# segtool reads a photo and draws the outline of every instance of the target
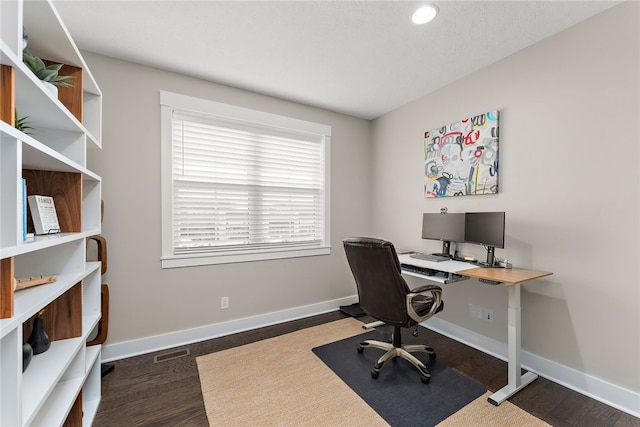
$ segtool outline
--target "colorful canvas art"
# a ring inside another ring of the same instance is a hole
[[[493,194],[498,193],[498,157],[499,113],[497,109],[476,116],[470,117],[424,133],[424,168],[425,180],[424,193],[426,198],[435,198],[455,196]]]

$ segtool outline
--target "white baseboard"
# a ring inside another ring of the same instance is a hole
[[[640,393],[631,391],[584,373],[523,350],[521,355],[522,367],[554,382],[634,416],[640,418]],[[433,317],[420,325],[505,361],[508,353],[507,344],[490,338],[436,317]]]
[[[337,310],[341,306],[353,304],[358,301],[357,295],[345,298],[328,301],[260,315],[233,320],[190,329],[123,342],[103,345],[102,350],[102,361],[107,362],[180,346],[267,326]]]

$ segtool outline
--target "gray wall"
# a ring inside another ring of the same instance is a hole
[[[452,212],[505,210],[507,220],[505,249],[496,249],[497,256],[510,259],[515,266],[554,272],[553,276],[522,286],[522,349],[630,390],[640,393],[640,369],[639,182],[639,121],[640,115],[638,2],[627,2],[524,50],[376,120],[373,124],[373,228],[379,236],[392,239],[397,246],[435,252],[440,244],[420,240],[421,212],[436,212],[445,205]],[[422,198],[422,134],[427,130],[491,109],[500,109],[500,194],[437,199]],[[493,287],[471,280],[445,287],[446,310],[438,317],[506,343],[506,287]],[[469,303],[495,310],[494,324],[469,318]],[[485,258],[481,246],[465,244],[458,247],[464,254]]]
[[[107,345],[169,333],[351,296],[357,293],[343,253],[341,240],[353,233],[367,234],[369,230],[370,184],[369,160],[370,150],[370,122],[308,107],[86,52],[85,58],[103,93],[103,150],[90,152],[90,167],[102,177],[105,208],[103,234],[108,240],[108,270],[104,280],[110,287],[110,313]],[[331,157],[331,255],[327,256],[161,270],[160,106],[159,93],[160,89],[326,124],[332,126]],[[220,310],[221,296],[230,296],[230,309]]]

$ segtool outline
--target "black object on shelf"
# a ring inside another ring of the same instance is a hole
[[[38,313],[38,315],[35,319],[33,324],[33,328],[30,336],[27,341],[31,346],[33,350],[33,355],[41,354],[49,349],[51,344],[51,341],[45,329],[44,324],[44,320],[42,316],[44,310]]]
[[[23,355],[22,368],[22,372],[24,373],[29,365],[32,359],[33,353],[33,349],[29,343],[28,342],[23,344]]]

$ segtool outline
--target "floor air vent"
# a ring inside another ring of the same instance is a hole
[[[156,355],[154,358],[154,363],[158,363],[179,358],[190,355],[190,351],[187,347],[186,349],[182,349],[165,353],[160,355]]]

